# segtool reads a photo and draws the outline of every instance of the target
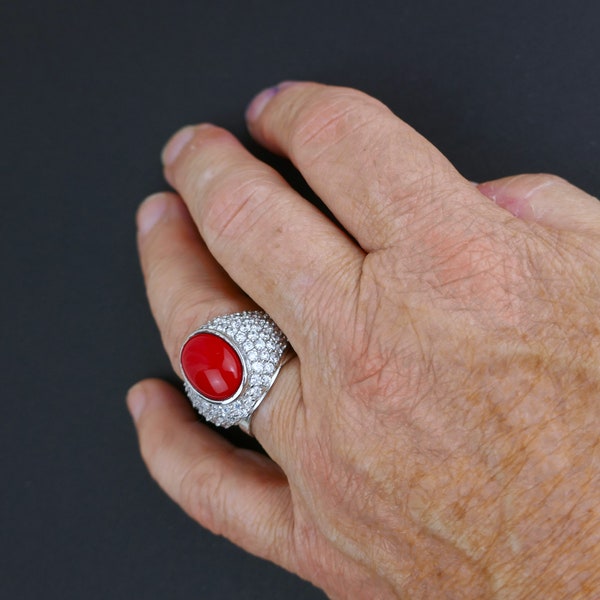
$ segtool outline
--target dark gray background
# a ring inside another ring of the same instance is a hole
[[[599,194],[600,84],[598,72],[600,3],[594,2],[400,0],[377,2],[218,1],[165,2],[5,0],[0,7],[0,43],[2,95],[2,211],[0,216],[2,348],[2,400],[0,406],[0,462],[2,478],[0,501],[0,598],[224,599],[322,598],[322,594],[309,585],[203,531],[158,490],[143,468],[123,398],[128,387],[143,376],[172,376],[146,304],[135,252],[133,214],[145,195],[164,188],[158,156],[165,139],[180,125],[207,120],[226,126],[248,143],[242,112],[254,93],[283,79],[311,79],[358,87],[380,98],[442,149],[468,178],[479,181],[524,171],[554,171],[595,194]]]

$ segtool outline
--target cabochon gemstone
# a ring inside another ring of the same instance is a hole
[[[222,402],[234,396],[242,384],[243,370],[241,361],[237,353],[231,345],[219,336],[204,332],[191,337],[184,345],[181,355],[181,362],[183,370],[190,384],[201,394],[210,400]]]

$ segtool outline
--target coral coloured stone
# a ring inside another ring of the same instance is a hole
[[[183,370],[188,380],[195,389],[203,395],[213,401],[223,401],[232,397],[242,385],[243,369],[241,361],[237,353],[231,345],[220,337],[211,333],[199,333],[188,340],[183,347],[181,355],[181,362]]]

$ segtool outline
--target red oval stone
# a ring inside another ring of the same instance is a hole
[[[197,391],[208,398],[215,401],[223,401],[233,396],[237,391],[242,383],[243,369],[241,361],[237,353],[232,346],[219,336],[209,333],[199,333],[188,340],[183,347],[181,355],[181,362],[183,370],[188,380]]]

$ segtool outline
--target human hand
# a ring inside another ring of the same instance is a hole
[[[199,422],[183,395],[163,382],[148,379],[131,389],[128,400],[148,468],[165,491],[203,526],[315,583],[333,598],[589,598],[600,593],[600,204],[581,190],[552,175],[523,175],[476,186],[464,179],[436,149],[377,101],[357,91],[299,82],[266,91],[254,100],[247,113],[251,135],[268,149],[289,157],[350,235],[342,231],[294,191],[275,171],[250,155],[230,133],[209,124],[185,129],[170,141],[163,154],[166,177],[179,194],[161,193],[145,201],[138,215],[138,244],[150,302],[174,369],[179,371],[179,349],[192,330],[217,315],[262,306],[286,333],[298,356],[286,365],[252,421],[254,433],[271,458],[237,448]]]

